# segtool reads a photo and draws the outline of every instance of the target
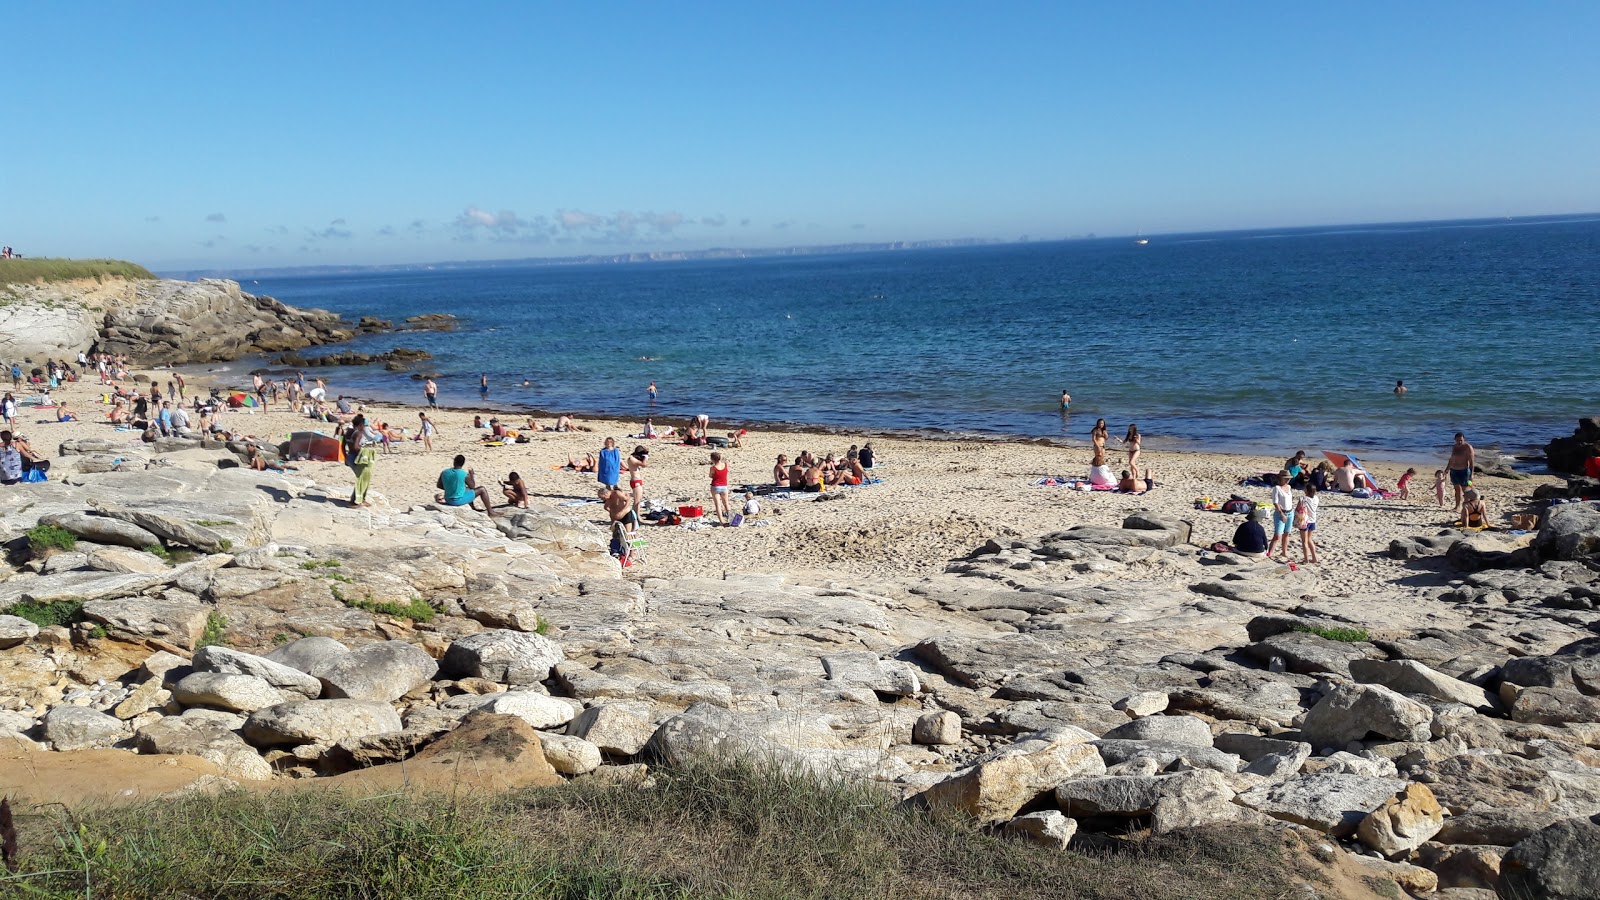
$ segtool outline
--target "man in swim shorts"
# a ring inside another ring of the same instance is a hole
[[[1454,499],[1453,510],[1460,509],[1465,491],[1470,485],[1475,463],[1475,450],[1467,441],[1463,433],[1457,431],[1447,465],[1450,482],[1453,487]]]

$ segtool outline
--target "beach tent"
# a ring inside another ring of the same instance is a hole
[[[286,458],[300,458],[316,461],[328,461],[343,462],[342,447],[336,438],[317,432],[304,431],[292,433],[289,440],[280,452]]]
[[[1326,451],[1322,451],[1323,455],[1337,467],[1342,467],[1348,464],[1356,469],[1364,477],[1367,487],[1371,490],[1382,490],[1375,479],[1353,455],[1342,453]]]

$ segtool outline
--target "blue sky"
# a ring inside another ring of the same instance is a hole
[[[84,4],[11,2],[0,75],[7,96],[0,150],[0,241],[30,255],[124,257],[163,269],[455,260],[708,247],[1179,231],[1600,210],[1600,4],[1585,2],[995,4],[259,3]]]

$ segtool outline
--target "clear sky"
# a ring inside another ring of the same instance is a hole
[[[862,3],[10,3],[4,7],[5,49],[0,55],[0,241],[29,255],[116,256],[167,269],[509,258],[639,250],[979,237],[1012,238],[1600,211],[1600,2]]]

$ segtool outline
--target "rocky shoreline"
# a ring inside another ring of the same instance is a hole
[[[59,612],[60,625],[0,616],[0,770],[49,772],[50,760],[121,749],[129,760],[196,757],[188,790],[296,779],[382,784],[404,759],[413,773],[471,768],[475,777],[503,786],[598,776],[648,782],[650,765],[734,756],[883,785],[909,803],[957,811],[1005,834],[1064,848],[1091,836],[1241,823],[1298,829],[1368,875],[1440,897],[1585,897],[1600,841],[1600,665],[1600,509],[1589,503],[1555,503],[1531,536],[1435,532],[1392,542],[1388,556],[1444,582],[1416,600],[1382,602],[1324,592],[1318,572],[1210,553],[1195,545],[1193,523],[1166,513],[1132,512],[1120,522],[987,541],[932,575],[892,580],[743,573],[625,579],[597,526],[547,506],[495,518],[424,503],[357,511],[332,502],[341,491],[303,476],[251,472],[226,448],[171,445],[140,459],[64,450],[52,482],[4,492],[0,520],[16,568],[0,585],[0,609]],[[47,801],[50,778],[36,774],[22,796]]]
[[[330,311],[291,307],[272,298],[243,292],[237,282],[215,278],[194,281],[100,278],[50,283],[10,285],[0,297],[0,358],[42,364],[47,358],[74,358],[79,351],[123,355],[145,365],[178,365],[231,360],[251,355],[299,350],[307,347],[341,343],[364,331],[381,330],[370,323],[348,323]]]

